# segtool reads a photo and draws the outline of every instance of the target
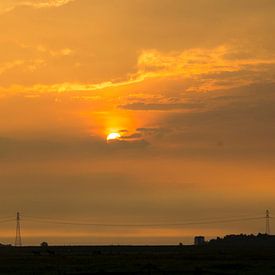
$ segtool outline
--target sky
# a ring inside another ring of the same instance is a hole
[[[37,244],[45,240],[52,244],[172,244],[191,242],[194,235],[217,236],[232,233],[256,233],[265,231],[265,220],[245,220],[245,217],[264,217],[265,210],[275,211],[275,140],[275,41],[274,0],[71,0],[0,0],[0,147],[0,220],[10,216],[15,217],[17,210],[21,214],[22,238],[24,244]],[[0,225],[1,243],[14,243],[15,221]],[[46,223],[45,220],[78,223],[145,225],[141,227],[107,227]],[[205,221],[243,217],[242,222],[169,226],[169,224]],[[115,139],[107,140],[108,134],[114,134]]]

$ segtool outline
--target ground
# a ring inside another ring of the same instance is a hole
[[[275,247],[271,246],[247,246],[243,245],[225,246],[205,245],[200,247],[190,246],[75,246],[23,247],[19,248],[11,247],[0,247],[0,274],[106,274],[201,274],[275,274]]]

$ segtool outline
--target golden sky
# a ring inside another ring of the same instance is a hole
[[[13,215],[19,210],[23,215],[77,221],[86,220],[103,223],[173,223],[217,217],[234,217],[240,215],[260,216],[267,209],[274,210],[275,156],[275,80],[275,4],[273,0],[74,0],[0,0],[0,198],[2,205],[0,212],[2,217]],[[140,243],[177,243],[186,237],[196,234],[211,236],[240,232],[253,233],[264,230],[264,223],[260,221],[246,223],[203,225],[179,228],[164,228],[106,232],[95,228],[76,228],[60,227],[55,235],[55,226],[32,224],[26,220],[23,233],[30,244],[44,239],[54,243]],[[13,240],[14,223],[0,228],[6,242]],[[107,136],[113,133],[117,139],[107,141]]]

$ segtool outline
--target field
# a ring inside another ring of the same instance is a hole
[[[207,245],[198,247],[192,246],[76,246],[24,247],[19,248],[13,247],[0,247],[0,274],[106,274],[275,274],[275,247],[271,246],[247,246],[243,245],[239,246],[220,246]]]

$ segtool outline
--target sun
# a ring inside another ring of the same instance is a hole
[[[116,132],[113,132],[109,134],[106,139],[108,140],[106,141],[115,140],[116,140],[120,138],[122,136],[120,134]]]

